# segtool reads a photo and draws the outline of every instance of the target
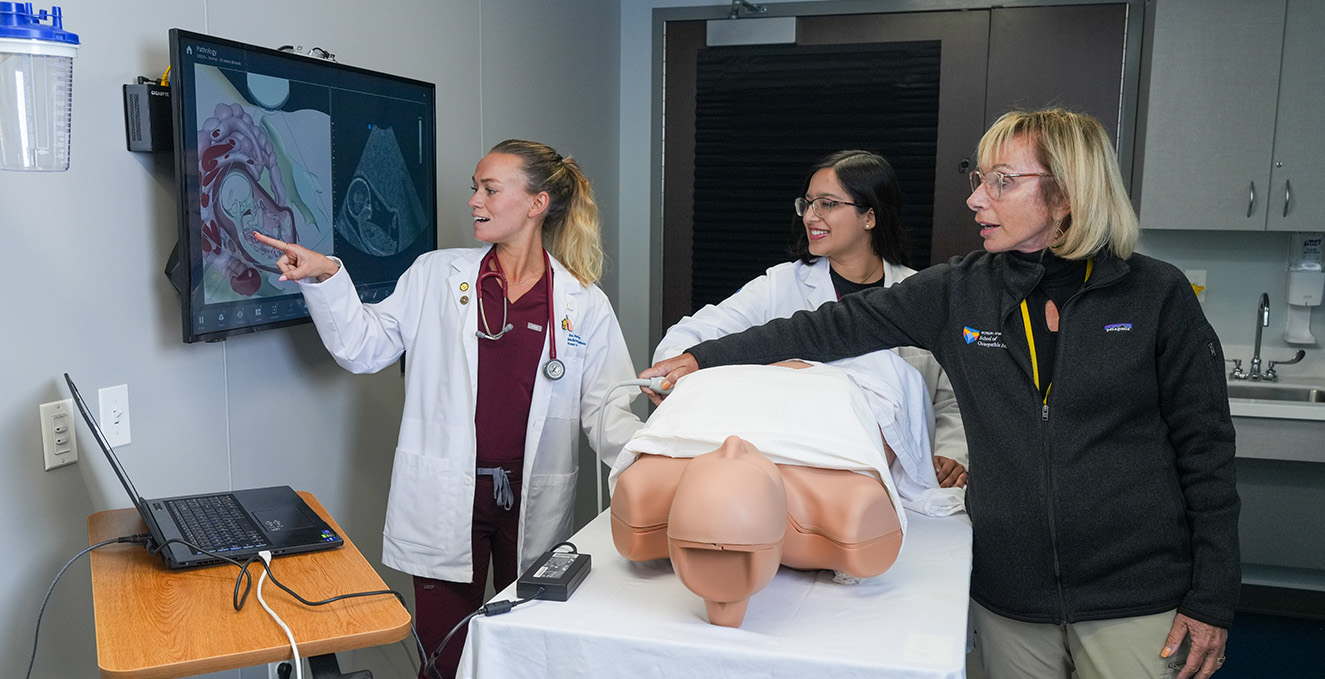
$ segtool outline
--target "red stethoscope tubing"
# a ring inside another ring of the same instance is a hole
[[[506,323],[508,302],[507,294],[509,283],[494,251],[490,259],[495,270],[486,271],[479,276],[476,284],[480,315],[484,321],[486,333],[479,333],[479,337],[495,340],[500,339],[511,327]],[[553,309],[553,272],[548,253],[543,250],[547,280],[547,293],[549,352],[550,359],[544,367],[544,374],[554,380],[560,379],[564,373],[564,364],[557,359],[555,341],[555,315]],[[493,335],[483,312],[481,287],[483,280],[492,275],[497,275],[501,289],[503,302],[503,328],[497,333]]]

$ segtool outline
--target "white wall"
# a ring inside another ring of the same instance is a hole
[[[278,483],[314,492],[374,565],[378,564],[385,495],[402,400],[398,369],[371,376],[351,376],[331,362],[310,325],[238,337],[222,343],[184,345],[180,339],[179,302],[161,271],[175,238],[172,160],[126,151],[120,87],[140,75],[159,76],[167,64],[167,29],[177,27],[262,45],[322,46],[344,63],[434,82],[438,88],[439,232],[443,247],[473,244],[466,203],[473,167],[486,148],[506,137],[536,138],[580,159],[600,195],[609,247],[616,244],[618,0],[449,0],[437,2],[321,0],[141,0],[130,5],[92,0],[60,0],[67,28],[84,42],[75,61],[72,165],[67,173],[0,172],[0,230],[10,242],[0,249],[0,280],[8,293],[0,342],[3,360],[0,401],[0,543],[10,547],[0,583],[0,606],[9,620],[0,634],[0,676],[22,676],[31,651],[35,620],[43,595],[61,564],[87,545],[86,518],[92,512],[129,504],[82,426],[78,464],[43,472],[37,404],[68,397],[60,374],[68,370],[95,407],[97,388],[129,384],[133,442],[119,451],[145,496]],[[45,613],[34,677],[91,677],[97,674],[87,557],[67,572]],[[393,646],[341,656],[344,668],[369,668],[380,678],[413,676],[407,649]],[[410,579],[378,565],[389,586],[408,592]],[[266,678],[265,667],[243,675]]]

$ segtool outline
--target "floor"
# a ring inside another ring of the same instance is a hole
[[[1289,617],[1257,613],[1239,612],[1235,618],[1226,653],[1227,660],[1222,670],[1215,675],[1219,679],[1292,679],[1316,677],[1325,677],[1325,619]],[[1325,610],[1320,610],[1319,615],[1325,615]]]

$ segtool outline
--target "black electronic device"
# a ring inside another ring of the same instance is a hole
[[[128,150],[134,152],[163,152],[173,150],[172,112],[169,87],[154,83],[124,84],[123,90],[126,130],[126,141]]]
[[[517,581],[516,595],[523,600],[532,598],[555,601],[566,601],[587,576],[591,569],[591,557],[587,554],[581,554],[575,551],[559,551],[555,549],[542,555]]]
[[[177,189],[179,239],[165,271],[181,296],[183,341],[218,341],[228,336],[307,322],[309,316],[296,282],[281,280],[275,264],[281,252],[256,241],[252,231],[342,259],[364,302],[381,301],[394,290],[397,280],[419,255],[437,248],[436,97],[434,84],[292,53],[176,29],[170,30],[170,83]]]

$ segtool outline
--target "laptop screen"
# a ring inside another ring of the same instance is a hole
[[[143,499],[134,486],[122,466],[104,434],[68,373],[63,374],[77,407],[121,483],[146,522],[149,515]]]

